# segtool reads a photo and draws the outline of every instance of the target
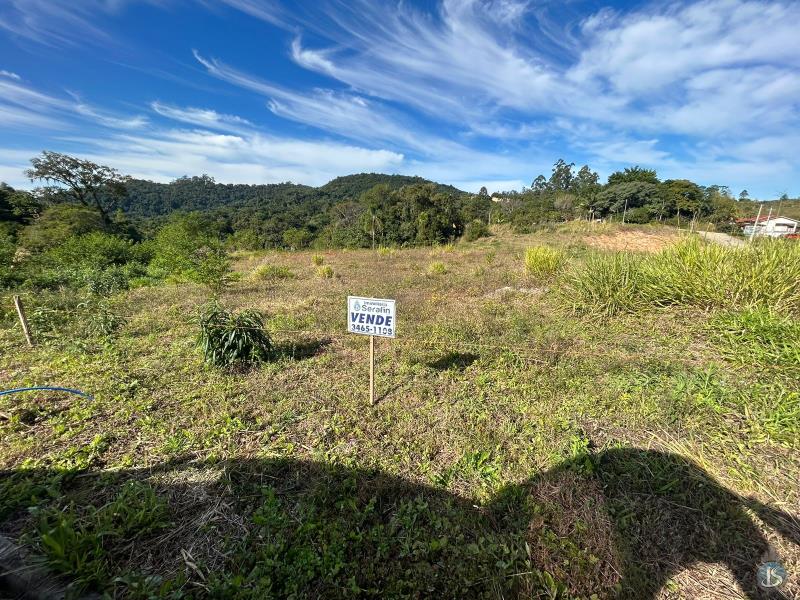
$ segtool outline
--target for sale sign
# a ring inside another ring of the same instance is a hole
[[[395,299],[379,299],[348,296],[348,331],[357,334],[394,338],[396,337],[396,324]]]

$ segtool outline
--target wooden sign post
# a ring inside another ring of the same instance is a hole
[[[369,385],[370,405],[374,405],[375,401],[375,396],[374,391],[375,387],[374,372],[375,360],[374,362],[375,341],[375,337],[371,335],[370,338],[370,381]]]
[[[14,294],[13,299],[18,316],[27,342],[30,347],[34,347],[34,341],[24,310],[20,296]]]
[[[391,299],[379,299],[348,296],[348,331],[352,333],[370,336],[369,354],[370,368],[369,397],[371,406],[375,404],[375,337],[381,337],[396,338],[396,323],[395,300]]]

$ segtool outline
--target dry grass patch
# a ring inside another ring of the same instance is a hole
[[[676,243],[681,238],[676,230],[660,230],[653,232],[638,230],[621,230],[613,233],[596,235],[588,233],[583,240],[587,245],[604,250],[619,251],[647,252],[652,253],[660,251]]]

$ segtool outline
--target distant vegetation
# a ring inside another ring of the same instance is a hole
[[[85,288],[107,293],[160,280],[191,280],[218,289],[227,283],[230,250],[329,248],[385,248],[449,243],[461,238],[471,241],[488,235],[492,223],[509,223],[517,232],[528,232],[545,224],[577,219],[597,219],[644,223],[652,222],[726,230],[734,230],[733,217],[756,212],[745,191],[737,201],[725,186],[702,187],[688,180],[660,180],[654,170],[633,167],[612,174],[605,185],[587,165],[580,168],[559,159],[548,178],[540,174],[527,189],[490,195],[485,188],[475,195],[419,178],[398,175],[364,174],[340,177],[319,188],[289,183],[261,185],[219,184],[208,176],[184,177],[168,184],[131,179],[108,167],[52,152],[33,158],[27,176],[43,185],[32,192],[17,190],[0,183],[0,287],[24,287],[34,289]],[[800,201],[780,200],[780,210],[785,214],[796,214]]]

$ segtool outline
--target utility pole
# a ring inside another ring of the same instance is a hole
[[[760,204],[758,213],[752,229],[751,231],[750,240],[752,242],[755,236],[756,231],[756,227],[760,219],[763,207],[763,204]]]
[[[768,236],[769,231],[767,229],[769,225],[770,219],[771,221],[772,210],[772,206],[770,206],[770,207],[767,219],[765,225],[765,232]]]

